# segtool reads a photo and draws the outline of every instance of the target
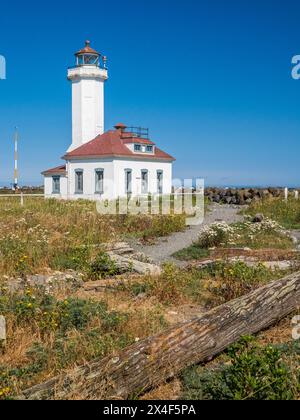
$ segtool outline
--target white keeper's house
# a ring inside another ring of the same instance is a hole
[[[149,138],[147,129],[128,127],[121,123],[116,124],[114,129],[104,132],[104,84],[108,78],[107,65],[107,58],[90,47],[90,42],[86,41],[85,48],[76,53],[76,65],[68,70],[68,78],[72,84],[72,143],[63,157],[65,164],[43,172],[46,198],[52,197],[64,199],[106,199],[110,200],[130,194],[134,195],[153,194],[170,194],[172,187],[172,164],[175,159],[160,149]]]

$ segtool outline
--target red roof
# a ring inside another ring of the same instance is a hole
[[[42,175],[48,175],[46,174],[54,175],[58,174],[60,175],[64,175],[66,172],[66,165],[62,165],[51,169],[45,170],[47,171],[42,172]]]
[[[148,144],[155,145],[150,140],[132,136],[129,138],[130,133],[123,133],[119,130],[111,130],[101,135],[97,136],[95,139],[66,154],[63,158],[67,160],[74,158],[79,158],[84,157],[84,158],[107,157],[128,157],[139,160],[160,160],[173,161],[176,159],[155,146],[153,154],[148,153],[134,153],[125,145],[129,143]]]
[[[90,47],[90,41],[86,40],[88,41],[85,41],[85,47],[79,51],[75,53],[75,55],[84,54],[94,54],[99,55],[101,54],[97,52],[97,51]]]

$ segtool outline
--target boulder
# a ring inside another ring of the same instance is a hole
[[[256,214],[252,220],[253,223],[260,223],[264,220],[264,216],[261,214]]]

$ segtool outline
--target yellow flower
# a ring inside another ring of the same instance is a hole
[[[32,306],[32,303],[28,303],[27,306],[29,308],[33,307]]]

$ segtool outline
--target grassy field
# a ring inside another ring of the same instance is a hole
[[[262,214],[271,219],[276,221],[280,224],[287,229],[300,229],[300,200],[290,198],[287,202],[281,198],[282,199],[273,199],[263,200],[253,204],[246,210],[246,214],[252,215],[253,216],[258,213]]]
[[[185,220],[184,215],[164,216],[137,215],[139,216],[126,215],[106,216],[97,213],[95,203],[84,201],[69,202],[54,200],[45,200],[41,198],[26,198],[23,208],[18,199],[0,198],[0,276],[22,276],[32,273],[40,273],[48,269],[62,270],[69,269],[79,269],[96,257],[97,249],[104,243],[120,240],[132,235],[137,238],[146,239],[167,235],[173,232],[185,229]]]
[[[185,228],[184,216],[102,216],[97,213],[93,203],[48,201],[27,198],[23,207],[13,199],[0,199],[0,313],[5,316],[7,324],[7,344],[0,349],[0,399],[13,399],[21,390],[88,361],[105,356],[181,321],[189,319],[204,311],[243,295],[293,270],[271,270],[260,262],[250,267],[242,262],[223,261],[201,270],[193,266],[182,269],[166,263],[160,276],[124,274],[120,276],[113,263],[101,248],[101,244],[134,236],[138,239],[147,239],[168,234]],[[270,359],[263,347],[257,347],[253,344],[241,343],[239,348],[224,355],[225,365],[234,367],[224,373],[223,367],[210,377],[204,395],[195,384],[203,384],[203,372],[197,367],[192,368],[176,379],[180,384],[180,391],[176,397],[215,399],[219,396],[225,399],[242,399],[254,395],[257,399],[279,397],[288,399],[296,396],[293,365],[280,366],[284,373],[275,371],[282,353],[271,353]],[[236,246],[243,244],[258,248],[271,242],[285,253],[293,246],[278,224],[267,221],[258,228],[247,222],[233,226],[218,224],[207,230],[195,246],[193,257],[206,257],[210,248],[223,249],[225,245]],[[69,283],[44,287],[30,287],[25,284],[24,288],[16,291],[9,291],[9,277],[21,276],[25,279],[27,274],[59,269],[63,271],[68,269],[83,272],[87,281],[108,277],[118,279],[118,285],[90,291],[78,284]],[[284,386],[279,384],[272,395],[270,386],[264,392],[257,392],[261,385],[253,386],[253,364],[263,363],[260,369],[262,380],[265,370],[272,369],[268,383],[281,380],[289,386],[289,392],[284,393]],[[245,395],[240,391],[243,386],[250,391]],[[238,386],[241,376],[245,379],[242,386]],[[249,366],[244,363],[244,359],[249,360]],[[163,393],[155,397],[167,397]]]
[[[0,297],[0,313],[5,316],[8,328],[7,335],[7,343],[0,354],[0,398],[12,398],[21,390],[82,363],[110,354],[141,339],[154,334],[177,322],[192,316],[190,310],[194,308],[194,316],[201,311],[208,309],[246,293],[275,278],[284,275],[281,271],[274,272],[260,265],[250,268],[241,263],[228,264],[224,263],[210,269],[200,271],[194,269],[182,270],[167,264],[161,276],[147,276],[135,278],[121,286],[105,289],[101,292],[90,293],[78,288],[64,287],[57,290],[54,287],[51,293],[42,287],[36,288],[27,287],[23,292],[9,293],[6,283],[2,283]]]

